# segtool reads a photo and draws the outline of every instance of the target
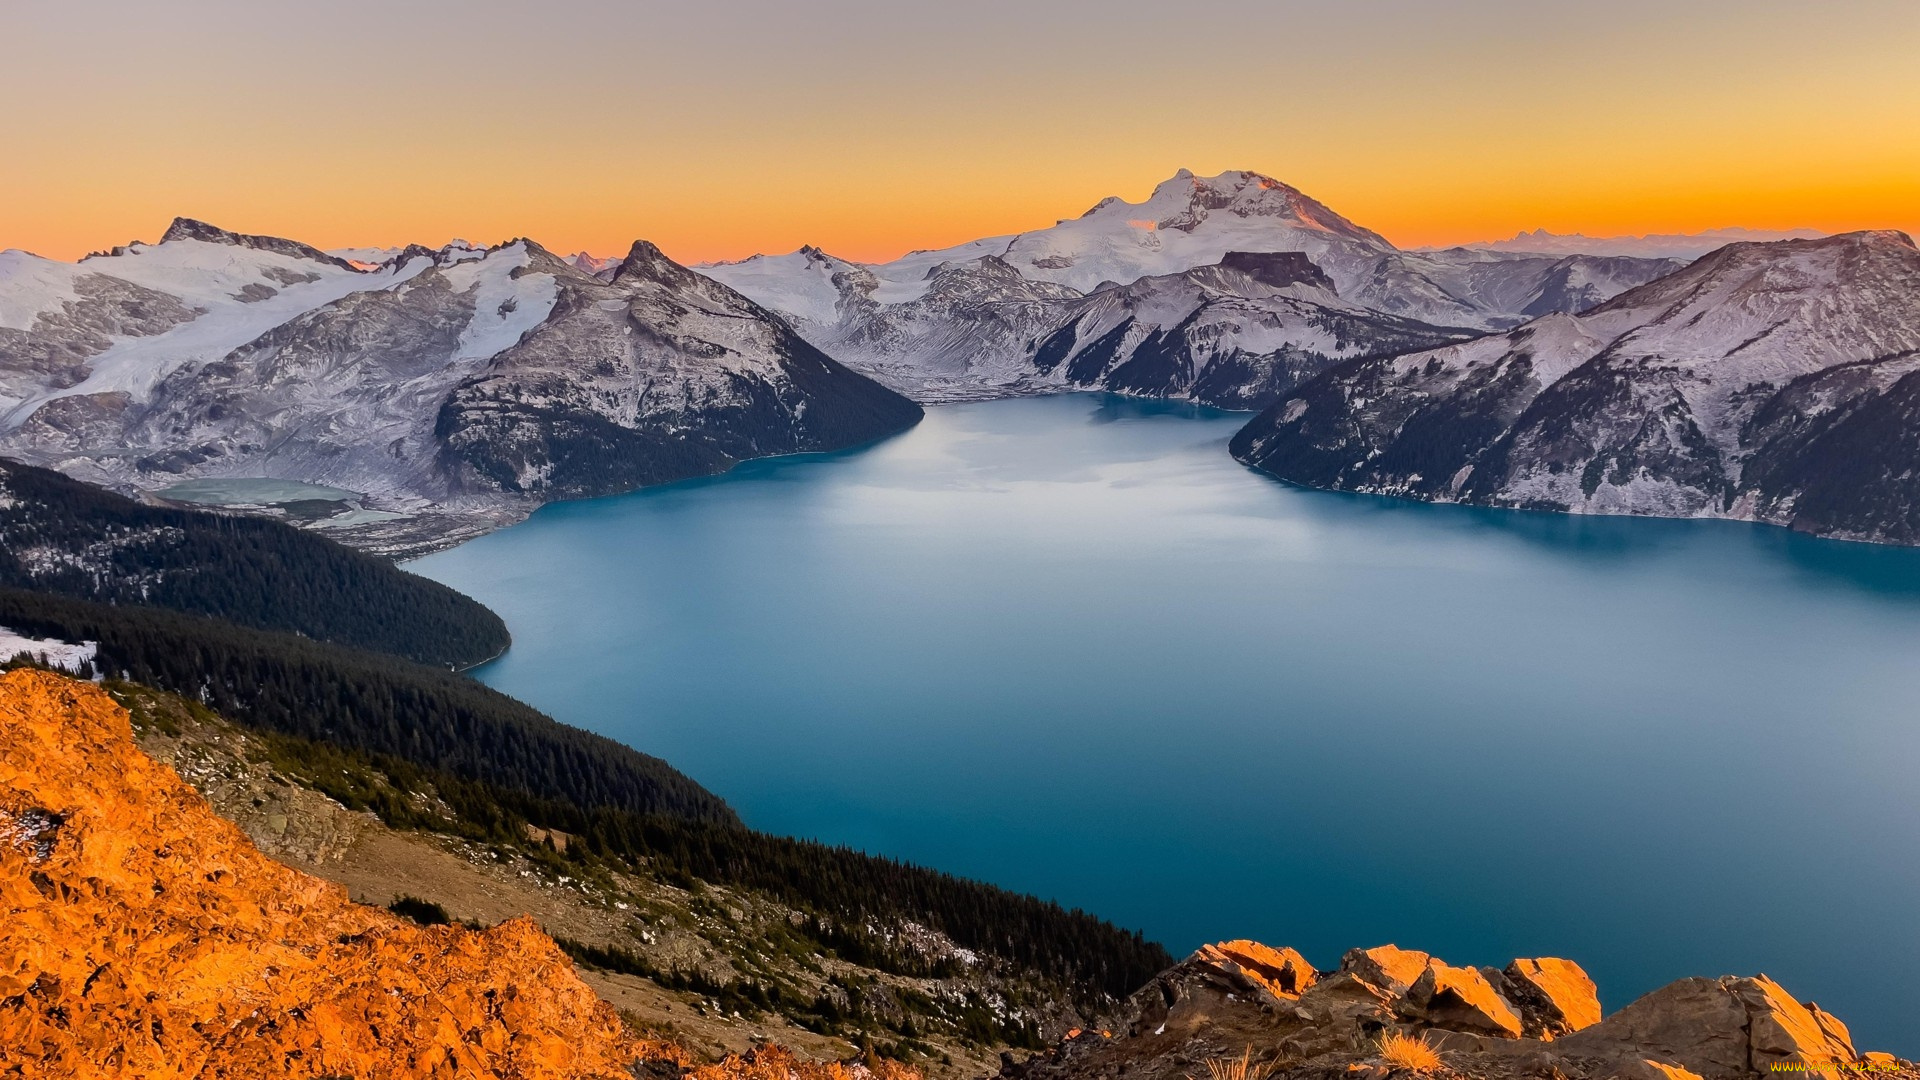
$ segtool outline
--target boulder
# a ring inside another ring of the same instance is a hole
[[[1432,958],[1428,953],[1402,949],[1390,944],[1368,949],[1353,949],[1344,955],[1340,969],[1395,995],[1404,995],[1421,976]]]
[[[1710,1080],[1769,1073],[1775,1065],[1852,1066],[1859,1060],[1841,1025],[1829,1018],[1834,1030],[1825,1029],[1814,1013],[1765,976],[1751,978],[1683,979],[1645,995],[1608,1018],[1554,1042],[1558,1053],[1571,1061],[1620,1065],[1647,1058],[1673,1063]]]
[[[1504,978],[1498,987],[1520,1014],[1523,1035],[1536,1038],[1556,1038],[1585,1028],[1601,1021],[1602,1012],[1595,983],[1578,964],[1567,959],[1549,958],[1514,959],[1502,973]]]
[[[1522,1033],[1522,1021],[1513,1006],[1497,992],[1487,978],[1477,969],[1449,965],[1437,960],[1429,960],[1425,969],[1408,989],[1403,1001],[1403,1010],[1411,1017],[1438,1028],[1517,1039]]]
[[[1214,965],[1222,974],[1242,980],[1251,988],[1258,987],[1282,998],[1296,998],[1318,980],[1318,972],[1293,948],[1275,949],[1251,940],[1236,940],[1202,947],[1191,959]]]

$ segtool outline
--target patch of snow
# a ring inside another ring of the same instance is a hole
[[[711,264],[696,268],[703,274],[721,282],[766,307],[823,326],[830,326],[838,320],[841,292],[832,279],[834,274],[856,265],[811,248],[803,248],[784,255],[757,255],[736,262]]]
[[[32,657],[50,666],[73,672],[79,671],[83,664],[89,664],[97,658],[97,642],[86,641],[77,644],[55,639],[42,639],[26,637],[0,626],[0,663],[25,655]]]
[[[76,385],[28,396],[0,419],[0,430],[14,429],[46,401],[77,395],[124,392],[137,401],[146,401],[160,382],[187,363],[214,361],[293,318],[356,292],[390,287],[426,269],[429,261],[421,259],[375,273],[360,273],[268,251],[194,240],[176,240],[156,245],[134,244],[124,254],[87,259],[85,272],[104,274],[177,297],[204,314],[158,335],[121,339],[89,360],[89,376]],[[268,285],[276,290],[272,296],[249,303],[235,298],[248,284]]]
[[[63,303],[80,299],[72,284],[76,278],[91,271],[72,264],[46,258],[18,249],[0,250],[0,328],[28,330],[41,312],[59,308]]]
[[[459,339],[454,360],[489,358],[516,344],[523,335],[547,319],[558,297],[558,286],[552,274],[513,274],[529,265],[532,258],[525,242],[517,241],[502,248],[471,257],[465,252],[454,252],[461,258],[443,271],[456,292],[474,292],[475,313]]]

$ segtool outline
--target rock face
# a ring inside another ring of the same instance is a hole
[[[1735,244],[1580,315],[1550,315],[1506,333],[1440,349],[1345,364],[1298,388],[1249,424],[1231,444],[1239,460],[1284,479],[1317,487],[1535,509],[1757,520],[1841,538],[1920,543],[1920,461],[1909,433],[1920,427],[1920,253],[1903,233],[1879,232],[1762,244]]]
[[[577,979],[567,958],[529,920],[515,920],[486,931],[415,926],[349,901],[341,889],[273,863],[172,773],[135,750],[126,714],[93,685],[22,669],[0,676],[0,1043],[0,1072],[21,1076],[137,1075],[252,1078],[266,1076],[428,1077],[433,1076],[626,1077],[635,1060],[669,1051],[631,1039],[613,1012]]]
[[[1049,228],[912,254],[885,264],[856,264],[813,249],[698,268],[787,317],[813,343],[919,400],[947,400],[1090,386],[1143,396],[1179,397],[1232,408],[1254,408],[1335,360],[1425,347],[1553,311],[1576,311],[1682,266],[1677,261],[1472,251],[1406,252],[1277,179],[1242,171],[1201,178],[1183,170],[1137,204],[1113,197]]]
[[[369,496],[336,534],[348,539],[398,530],[395,514],[452,537],[522,514],[546,499],[602,494],[723,469],[748,457],[845,447],[902,430],[920,417],[919,407],[831,360],[754,302],[676,265],[643,241],[611,271],[561,261],[527,239],[481,250],[457,243],[436,251],[410,246],[370,269],[285,239],[245,236],[182,220],[157,245],[136,245],[74,266],[12,252],[0,256],[0,452],[127,492],[152,491],[188,479],[273,477],[319,484]]]
[[[1422,952],[1387,946],[1348,952],[1336,973],[1319,975],[1295,952],[1244,940],[1204,947],[1128,1000],[1125,1030],[1115,1037],[1084,1032],[1025,1062],[1009,1062],[1001,1073],[1010,1080],[1091,1080],[1118,1075],[1158,1080],[1192,1076],[1207,1060],[1234,1059],[1251,1046],[1255,1065],[1289,1080],[1351,1075],[1389,1076],[1379,1056],[1379,1039],[1388,1032],[1414,1036],[1440,1052],[1444,1075],[1501,1080],[1553,1076],[1569,1080],[1618,1080],[1622,1078],[1729,1080],[1817,1068],[1916,1078],[1920,1069],[1885,1055],[1859,1055],[1839,1021],[1810,1004],[1801,1004],[1768,978],[1687,979],[1662,988],[1603,1020],[1592,982],[1575,962],[1555,958],[1520,958],[1503,970],[1453,966]]]

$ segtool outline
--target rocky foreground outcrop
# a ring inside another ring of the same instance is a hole
[[[527,918],[485,929],[417,926],[349,900],[343,889],[269,860],[174,773],[136,749],[127,714],[95,686],[40,671],[20,670],[0,676],[0,1077],[358,1077],[627,1078],[637,1073],[695,1080],[871,1080],[863,1067],[802,1065],[777,1049],[701,1067],[672,1044],[639,1039],[580,981],[567,957]]]
[[[1438,1051],[1440,1064],[1423,1070],[1431,1075],[1505,1080],[1509,1078],[1715,1080],[1794,1073],[1920,1077],[1920,1068],[1887,1055],[1858,1052],[1844,1024],[1812,1003],[1802,1003],[1766,976],[1685,979],[1653,992],[1604,1019],[1594,983],[1575,962],[1555,958],[1517,959],[1503,969],[1453,966],[1422,952],[1387,946],[1349,951],[1336,971],[1318,972],[1297,952],[1244,940],[1204,947],[1130,998],[1122,1031],[1081,1032],[1023,1063],[1005,1059],[1004,1080],[1075,1080],[1124,1076],[1131,1080],[1179,1080],[1248,1061],[1234,1079],[1405,1076],[1414,1071],[1382,1056],[1382,1039],[1396,1034],[1411,1037]]]

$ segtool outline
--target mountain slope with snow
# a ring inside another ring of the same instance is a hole
[[[1486,330],[1510,327],[1543,311],[1582,308],[1680,266],[1663,260],[1561,258],[1472,251],[1406,252],[1279,180],[1244,171],[1203,178],[1183,170],[1137,203],[1110,196],[1079,216],[1043,229],[910,254],[886,264],[861,265],[812,249],[698,268],[789,318],[809,341],[922,401],[1023,393],[1073,383],[1031,363],[1038,342],[1057,334],[1077,297],[1219,264],[1229,253],[1298,254],[1318,269],[1343,310],[1372,312],[1384,321]],[[1214,388],[1217,400],[1255,401],[1273,386],[1253,375],[1256,385]]]
[[[159,244],[131,244],[71,265],[12,251],[0,255],[0,431],[16,427],[46,402],[73,396],[125,395],[127,400],[144,398],[161,380],[184,364],[214,359],[291,319],[356,292],[384,288],[420,268],[389,266],[370,273],[298,242],[231,233],[185,218],[175,220]]]
[[[435,252],[410,246],[370,271],[288,240],[238,236],[192,222],[161,241],[70,266],[10,252],[0,258],[0,384],[13,396],[0,452],[128,492],[160,490],[183,480],[277,478],[364,493],[378,521],[342,533],[391,550],[429,544],[512,520],[546,499],[603,493],[724,468],[747,457],[845,446],[898,430],[919,418],[917,406],[830,361],[753,302],[640,246],[605,280],[523,239],[485,250],[457,243]]]
[[[740,460],[767,455],[833,449],[874,439],[910,426],[921,417],[920,407],[839,365],[747,298],[668,259],[651,244],[639,240],[608,280],[562,276],[554,312],[453,391],[436,419],[436,432],[466,487],[487,483],[504,492],[545,497],[580,497],[721,471]]]
[[[1325,274],[1302,253],[1229,253],[1218,263],[1170,275],[1143,278],[1124,287],[1106,289],[1060,307],[1061,327],[1036,343],[1028,360],[1039,373],[1071,385],[1142,396],[1187,397],[1205,404],[1234,409],[1261,409],[1302,381],[1347,358],[1405,352],[1475,337],[1473,330],[1435,326],[1378,312],[1340,300]]]
[[[1451,501],[1579,512],[1752,519],[1837,537],[1920,543],[1920,452],[1910,434],[1920,428],[1920,253],[1903,233],[1874,232],[1762,244],[1736,243],[1580,315],[1553,314],[1502,334],[1436,350],[1345,364],[1306,384],[1250,423],[1233,441],[1236,457],[1283,479],[1314,486]]]

